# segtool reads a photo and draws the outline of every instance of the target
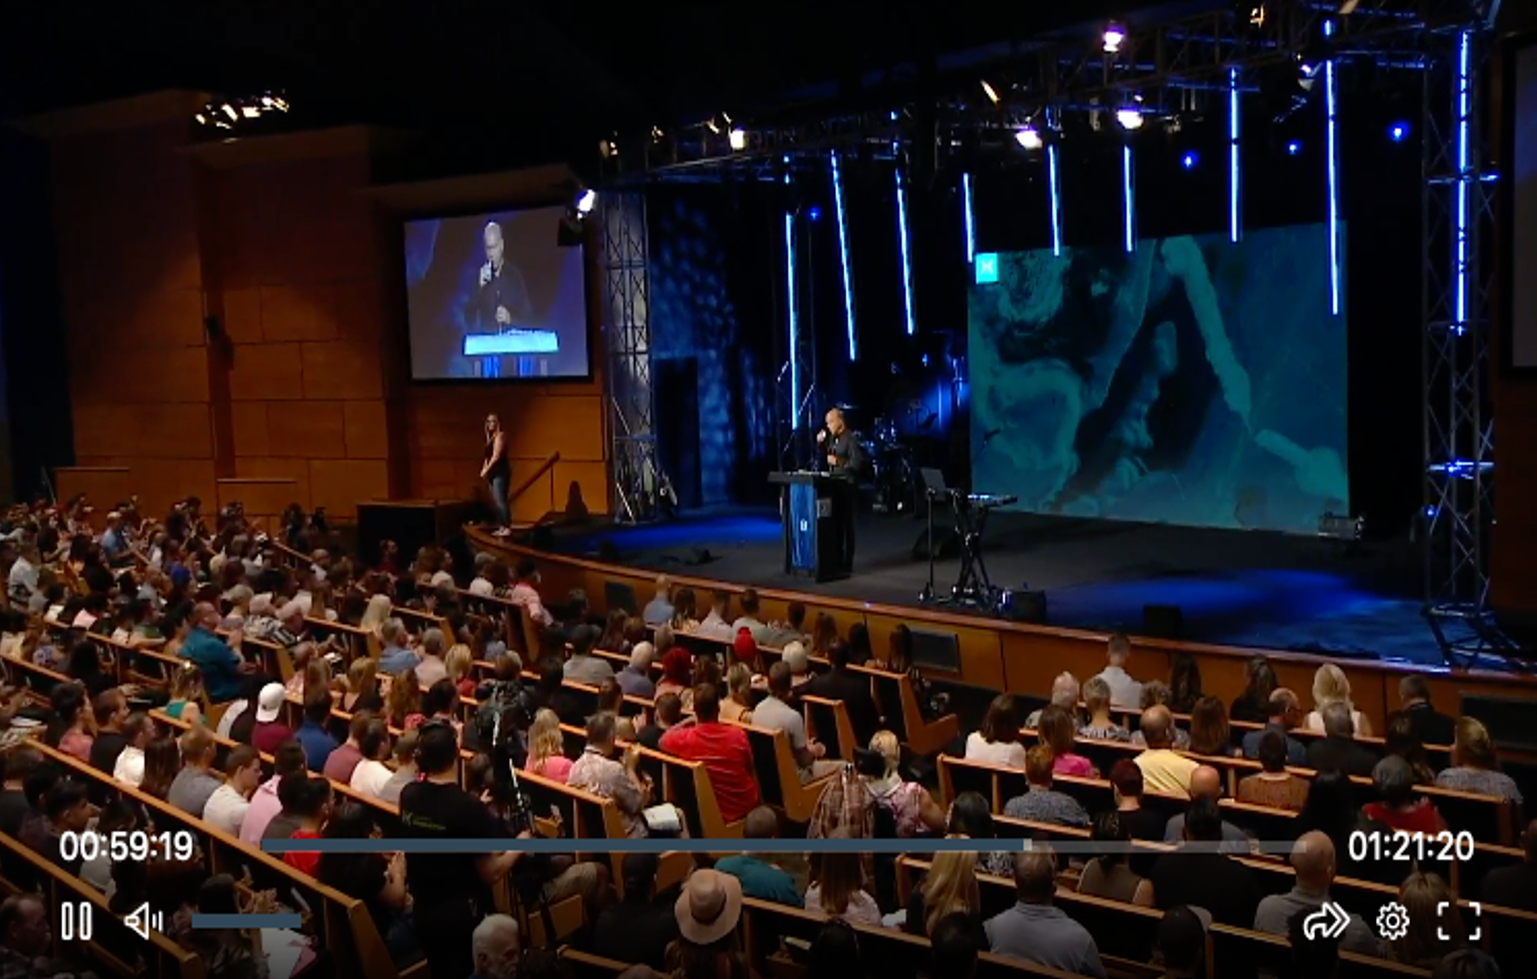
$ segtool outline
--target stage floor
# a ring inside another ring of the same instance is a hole
[[[1086,629],[1140,631],[1144,604],[1178,605],[1182,610],[1186,640],[1442,666],[1442,656],[1420,611],[1421,552],[1407,541],[1367,543],[1348,555],[1337,542],[1258,531],[1213,530],[995,512],[987,528],[985,559],[994,584],[1017,591],[1026,587],[1047,592],[1048,624]],[[822,585],[784,574],[777,512],[766,508],[694,513],[671,522],[639,527],[606,527],[559,533],[554,548],[563,553],[592,556],[607,540],[616,548],[619,563],[641,568],[677,571],[714,579],[916,607],[927,576],[927,562],[912,559],[912,546],[925,527],[921,519],[875,514],[860,516],[854,576]],[[955,559],[936,563],[936,591],[946,595],[960,568]],[[707,564],[689,566],[701,548],[710,551]]]

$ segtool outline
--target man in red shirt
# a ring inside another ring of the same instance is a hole
[[[719,693],[713,684],[702,684],[694,688],[695,724],[674,726],[664,733],[660,741],[661,750],[681,758],[704,763],[723,818],[728,822],[742,819],[759,804],[759,788],[756,782],[753,755],[746,733],[740,728],[719,723]]]
[[[309,777],[295,797],[293,808],[300,827],[292,834],[291,839],[320,839],[331,808],[332,794],[330,781],[322,777]],[[291,851],[283,854],[284,862],[313,876],[317,873],[321,854],[313,851]]]

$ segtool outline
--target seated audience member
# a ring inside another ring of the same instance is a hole
[[[690,682],[692,678],[693,664],[692,654],[683,646],[672,646],[662,656],[662,678],[656,685],[655,692],[658,699],[669,694],[682,699],[686,693],[691,698]]]
[[[1275,690],[1279,688],[1279,681],[1274,668],[1267,657],[1258,654],[1246,662],[1246,686],[1244,692],[1232,702],[1228,713],[1232,721],[1265,724],[1270,719],[1270,700]]]
[[[1026,747],[1019,741],[1019,726],[1016,702],[1012,695],[1004,693],[993,698],[979,729],[966,738],[965,759],[1018,768],[1025,766]]]
[[[709,612],[694,629],[695,634],[729,643],[735,633],[731,626],[733,620],[730,614],[731,594],[726,591],[717,588],[712,594],[712,604]]]
[[[134,712],[124,724],[125,742],[114,763],[112,773],[114,780],[136,787],[143,781],[145,763],[145,750],[155,734],[155,726],[147,714]]]
[[[151,738],[145,749],[143,774],[139,786],[140,790],[158,799],[166,800],[172,783],[181,769],[181,754],[177,740],[169,736]]]
[[[615,680],[626,695],[654,699],[656,687],[650,676],[650,670],[655,654],[655,648],[651,642],[644,641],[636,644],[631,651],[628,664],[615,675]]]
[[[554,616],[543,604],[538,588],[542,580],[534,560],[526,557],[519,560],[514,570],[514,583],[508,594],[508,601],[524,610],[524,614],[539,627],[547,629],[556,624]],[[573,597],[579,599],[577,612],[579,616],[585,609],[585,596],[578,591]]]
[[[873,896],[864,889],[864,870],[861,855],[855,852],[827,852],[819,855],[814,874],[814,880],[805,893],[805,907],[807,911],[844,919],[854,924],[880,926],[882,922],[881,912]]]
[[[404,731],[395,743],[393,751],[396,767],[395,771],[381,787],[377,794],[382,801],[398,806],[401,793],[406,786],[418,780],[419,772],[416,763],[416,753],[419,736],[417,730]]]
[[[208,603],[197,603],[192,614],[193,629],[180,649],[179,655],[193,664],[200,670],[207,695],[212,703],[225,703],[239,696],[243,674],[253,669],[238,652],[216,634],[222,619],[216,607]],[[231,642],[238,648],[242,634],[237,631],[231,635]]]
[[[1143,906],[1153,906],[1152,884],[1131,868],[1127,853],[1117,847],[1087,861],[1080,876],[1077,889],[1080,893]],[[1094,816],[1091,840],[1125,845],[1131,840],[1116,811],[1107,811]]]
[[[1185,906],[1176,906],[1168,909],[1159,923],[1157,934],[1157,944],[1164,969],[1162,979],[1196,979],[1203,974],[1207,930],[1212,916],[1204,909]]]
[[[656,699],[650,723],[637,732],[636,739],[639,744],[654,751],[660,749],[660,742],[665,733],[682,722],[683,710],[681,698],[675,693],[661,693]]]
[[[810,639],[805,627],[807,609],[804,603],[793,599],[787,607],[785,620],[771,623],[767,636],[761,644],[772,648],[787,649],[790,643],[797,642],[803,645]]]
[[[904,780],[900,772],[901,746],[895,734],[889,731],[880,731],[870,741],[869,752],[881,758],[881,773],[865,779],[866,785],[877,804],[884,807],[891,814],[897,838],[908,838],[943,829],[946,821],[943,809],[924,786],[917,782]]]
[[[704,763],[723,818],[728,823],[744,818],[760,801],[751,747],[746,732],[739,728],[719,722],[719,695],[713,684],[703,684],[695,690],[694,703],[696,721],[695,725],[671,727],[660,739],[660,749],[677,757]]]
[[[370,720],[359,737],[361,760],[354,769],[348,785],[356,791],[375,798],[381,798],[383,790],[395,774],[386,764],[391,752],[391,747],[388,728],[382,719],[375,717]]]
[[[441,629],[429,628],[422,632],[420,638],[420,660],[415,667],[420,684],[428,688],[447,676],[447,668],[444,659],[448,646],[446,637]]]
[[[1084,927],[1053,905],[1056,886],[1056,857],[1050,846],[1037,844],[1029,851],[1014,856],[1014,873],[1017,901],[1011,908],[987,920],[984,925],[991,952],[1085,976],[1103,978],[1106,974],[1093,938]]]
[[[409,638],[403,621],[397,617],[384,620],[379,630],[380,638],[383,647],[378,660],[378,668],[385,673],[393,676],[408,670],[414,670],[422,660],[407,644]]]
[[[258,697],[251,734],[250,742],[259,752],[270,754],[275,751],[276,746],[294,737],[294,732],[279,718],[287,695],[284,686],[275,682],[264,685]]]
[[[1140,704],[1143,711],[1155,706],[1168,707],[1171,713],[1170,736],[1172,749],[1183,751],[1190,748],[1190,740],[1188,732],[1172,723],[1172,716],[1174,709],[1171,705],[1173,695],[1168,684],[1157,679],[1144,682]],[[1139,728],[1131,733],[1130,742],[1133,746],[1141,748],[1147,746],[1146,736],[1140,728],[1139,716]]]
[[[1065,672],[1058,675],[1054,680],[1049,705],[1056,706],[1075,714],[1080,693],[1080,683],[1071,673]],[[1027,715],[1023,724],[1025,728],[1038,729],[1041,710],[1038,709]]]
[[[979,951],[987,948],[987,943],[976,938],[970,916],[955,912],[940,921],[931,934],[930,971],[922,975],[923,979],[974,979],[977,973]]]
[[[303,723],[293,735],[304,748],[310,771],[321,773],[332,752],[338,748],[337,742],[327,729],[331,708],[331,701],[328,693],[308,696],[303,708]]]
[[[570,654],[563,666],[565,679],[594,686],[613,678],[614,670],[606,659],[592,654],[599,635],[593,626],[581,625],[573,629],[569,637]]]
[[[56,946],[50,922],[51,914],[48,904],[37,894],[19,893],[6,898],[0,905],[0,974],[18,979],[81,979],[95,975],[89,972],[78,973],[66,962],[52,958]],[[11,586],[13,595],[17,592],[13,573]]]
[[[803,907],[804,902],[793,877],[775,862],[773,854],[754,852],[748,843],[743,852],[724,857],[716,863],[715,870],[738,879],[743,896],[798,908]],[[744,838],[748,840],[764,840],[777,838],[779,834],[779,816],[767,806],[759,806],[749,813],[744,825]]]
[[[1287,736],[1274,729],[1267,729],[1260,740],[1258,753],[1262,768],[1261,772],[1243,777],[1239,780],[1236,797],[1239,802],[1301,811],[1306,801],[1309,788],[1308,780],[1287,771]]]
[[[1038,731],[1041,742],[1052,750],[1054,773],[1058,775],[1093,778],[1099,774],[1089,759],[1075,752],[1076,725],[1072,713],[1055,705],[1049,705],[1040,712],[1038,723]]]
[[[1036,745],[1027,752],[1024,766],[1028,788],[1026,793],[1008,800],[1003,812],[1010,817],[1067,826],[1086,827],[1090,824],[1089,816],[1080,803],[1070,796],[1053,790],[1053,753],[1047,745]]]
[[[1499,797],[1511,800],[1519,807],[1523,804],[1522,796],[1513,779],[1499,770],[1499,763],[1493,742],[1485,726],[1473,717],[1461,717],[1456,721],[1452,755],[1452,766],[1438,773],[1436,784],[1444,788]]]
[[[1400,885],[1396,901],[1407,911],[1408,930],[1399,937],[1384,937],[1380,950],[1388,960],[1419,968],[1432,969],[1444,957],[1468,945],[1461,914],[1443,912],[1455,903],[1449,886],[1441,876],[1414,869]]]
[[[1404,759],[1410,766],[1416,784],[1431,785],[1435,782],[1436,772],[1429,762],[1429,755],[1424,745],[1414,733],[1413,720],[1405,711],[1399,710],[1389,715],[1384,734],[1384,756],[1396,756]]]
[[[1229,757],[1241,754],[1241,750],[1233,745],[1226,707],[1220,699],[1207,695],[1198,699],[1192,708],[1190,727],[1190,745],[1189,750],[1197,754],[1222,757]]]
[[[676,970],[668,974],[669,979],[698,976],[713,979],[747,979],[754,974],[740,948],[737,930],[742,911],[742,891],[737,879],[713,870],[703,869],[694,872],[685,883],[683,891],[674,906],[679,938],[670,955],[670,961],[677,963]],[[640,979],[644,976],[660,978],[661,974],[649,971],[645,973],[625,974],[624,979]]]
[[[96,731],[90,745],[87,759],[93,767],[102,772],[110,772],[114,769],[117,758],[127,743],[124,727],[130,715],[126,696],[114,687],[98,695],[93,706]]]
[[[1326,736],[1313,742],[1308,748],[1308,765],[1320,771],[1334,769],[1351,775],[1370,776],[1378,757],[1355,739],[1356,730],[1353,725],[1351,708],[1344,702],[1332,702],[1323,708],[1323,720]]]
[[[979,793],[972,791],[958,793],[949,809],[946,830],[946,838],[963,838],[985,841],[997,839],[989,801]],[[977,872],[1003,877],[1012,877],[1014,870],[1013,855],[1008,852],[987,849],[986,842],[978,846]]]
[[[803,714],[791,705],[792,695],[792,672],[790,666],[781,660],[768,669],[768,694],[754,709],[752,723],[761,728],[783,731],[794,754],[801,781],[805,783],[838,771],[843,763],[839,759],[825,760],[826,746],[807,738]]]
[[[1303,729],[1319,733],[1329,733],[1324,711],[1333,704],[1343,705],[1349,713],[1353,734],[1357,736],[1368,737],[1372,734],[1370,723],[1364,714],[1354,708],[1350,698],[1351,688],[1347,677],[1341,668],[1331,663],[1324,663],[1315,673],[1312,693],[1314,702],[1314,710],[1305,717],[1302,724]]]
[[[1432,979],[1501,979],[1501,968],[1496,958],[1479,949],[1464,949],[1450,953],[1438,963],[1432,973]]]
[[[223,781],[211,770],[217,755],[217,746],[211,733],[203,726],[194,726],[179,738],[183,766],[172,782],[166,799],[170,804],[194,816],[201,817],[209,799]]]
[[[1130,733],[1115,721],[1111,714],[1110,687],[1100,675],[1092,678],[1082,686],[1088,720],[1077,732],[1079,737],[1102,741],[1124,742],[1129,740]]]
[[[1222,774],[1213,767],[1201,765],[1192,771],[1190,782],[1190,796],[1193,804],[1196,799],[1206,798],[1216,802],[1220,800],[1223,789]],[[1249,852],[1249,838],[1244,832],[1224,819],[1221,823],[1221,838],[1224,852],[1245,853]],[[1177,814],[1169,818],[1164,835],[1164,842],[1177,842],[1184,839],[1185,814]]]
[[[586,743],[582,756],[570,765],[566,781],[570,786],[613,800],[629,838],[642,838],[650,835],[644,812],[650,801],[652,786],[649,778],[638,771],[640,753],[633,744],[620,755],[615,744],[615,716],[608,712],[599,712],[588,719],[586,727]],[[682,813],[677,816],[681,824]]]
[[[255,721],[255,710],[261,690],[266,684],[266,679],[262,674],[246,674],[242,684],[240,696],[228,706],[220,718],[216,730],[220,736],[245,744],[250,744]]]
[[[534,774],[560,782],[567,782],[574,762],[564,755],[564,741],[559,718],[554,711],[546,707],[538,710],[528,732],[528,758],[524,767]]]
[[[1430,799],[1416,792],[1414,773],[1408,762],[1399,756],[1387,756],[1377,763],[1372,772],[1374,787],[1379,798],[1363,806],[1363,814],[1369,819],[1383,824],[1396,831],[1432,835],[1447,830],[1447,824]]]
[[[728,695],[721,703],[721,715],[724,720],[742,724],[754,724],[752,704],[752,669],[744,662],[734,662],[728,670],[725,679]]]
[[[655,595],[642,610],[642,619],[647,626],[657,627],[671,623],[675,610],[672,600],[673,585],[668,575],[657,575]]]
[[[226,778],[210,795],[201,814],[205,821],[233,837],[238,837],[250,806],[249,801],[261,782],[261,760],[254,748],[247,745],[238,745],[228,753],[224,767]]]
[[[591,945],[608,958],[627,963],[642,963],[654,969],[665,968],[666,951],[678,934],[677,921],[672,909],[656,902],[655,896],[659,857],[653,853],[631,853],[625,855],[622,865],[623,883],[623,899],[602,910],[592,931]]]
[[[1306,747],[1289,733],[1295,726],[1300,713],[1300,704],[1295,694],[1283,686],[1272,691],[1266,707],[1265,729],[1247,732],[1243,737],[1242,744],[1244,757],[1258,760],[1260,740],[1268,732],[1276,732],[1283,740],[1285,751],[1285,764],[1299,767],[1307,765]]]
[[[320,855],[314,874],[320,882],[363,902],[393,961],[398,965],[409,961],[419,950],[407,916],[410,907],[404,854],[329,852]],[[363,805],[345,800],[337,805],[324,826],[324,839],[371,839],[377,829],[373,816]]]
[[[51,708],[46,734],[46,741],[52,746],[83,761],[89,762],[93,739],[90,729],[90,716],[84,687],[75,683],[60,683],[55,685],[50,697]]]
[[[65,778],[56,782],[44,796],[45,835],[40,846],[36,848],[40,854],[75,877],[79,877],[83,860],[79,846],[74,849],[74,855],[66,858],[60,841],[65,834],[85,834],[97,810],[90,804],[84,784]]]
[[[350,784],[351,776],[363,757],[360,746],[360,740],[373,716],[369,712],[363,711],[354,714],[348,726],[348,736],[346,741],[330,753],[326,760],[322,772],[327,778],[338,782]]]
[[[293,791],[291,803],[284,808],[290,809],[297,824],[289,839],[319,839],[332,810],[333,796],[330,780],[321,777],[305,776]],[[321,854],[315,851],[290,851],[284,853],[282,858],[284,862],[312,876],[318,871]]]
[[[1174,852],[1163,854],[1154,862],[1150,876],[1156,906],[1167,909],[1176,905],[1190,905],[1205,908],[1217,922],[1238,927],[1248,927],[1260,898],[1258,885],[1250,869],[1217,849],[1223,842],[1223,821],[1215,799],[1204,795],[1194,800],[1185,816],[1182,838],[1186,845]]]
[[[857,743],[866,744],[880,727],[880,716],[873,697],[870,676],[850,670],[850,649],[846,643],[835,642],[826,653],[832,669],[807,682],[801,693],[844,702]]]
[[[305,755],[302,747],[297,741],[290,739],[279,744],[274,752],[274,767],[272,776],[258,786],[253,795],[240,829],[240,839],[251,846],[259,846],[271,821],[278,815],[282,807],[278,794],[278,789],[284,776],[304,771]]]
[[[1330,897],[1330,889],[1336,874],[1334,843],[1323,832],[1309,831],[1298,838],[1289,861],[1295,869],[1295,886],[1285,894],[1272,894],[1260,901],[1253,922],[1254,930],[1270,934],[1287,935],[1290,920],[1300,912],[1310,913],[1319,909]],[[1378,949],[1376,937],[1359,915],[1352,914],[1341,939],[1341,948],[1376,956]]]
[[[1402,678],[1398,686],[1402,713],[1410,719],[1410,731],[1421,744],[1442,746],[1451,745],[1455,738],[1455,719],[1436,710],[1431,702],[1429,683],[1423,675],[1412,674]]]
[[[475,575],[467,589],[469,593],[478,597],[491,597],[495,595],[496,587],[492,579],[493,569],[497,562],[494,556],[485,552],[480,552],[475,555],[474,562]]]
[[[1162,841],[1167,823],[1166,817],[1143,806],[1144,781],[1142,772],[1133,759],[1124,758],[1117,761],[1109,774],[1116,814],[1131,840]]]
[[[1189,798],[1191,776],[1199,763],[1176,752],[1172,741],[1173,717],[1167,706],[1157,705],[1142,712],[1139,729],[1148,747],[1133,759],[1143,775],[1145,787],[1153,791]]]
[[[980,910],[981,902],[976,872],[977,854],[972,851],[944,851],[934,855],[932,864],[919,886],[913,888],[905,912],[904,929],[907,933],[931,938],[940,922],[954,914],[963,915],[968,922],[977,945],[985,947],[987,938]]]
[[[766,643],[771,631],[769,626],[760,620],[760,601],[756,589],[749,587],[743,591],[738,601],[741,613],[731,624],[731,632],[734,637],[744,628],[748,630],[754,642],[760,645]]]
[[[1525,858],[1520,862],[1489,870],[1483,878],[1479,893],[1485,903],[1519,910],[1537,912],[1537,820],[1533,820],[1520,836]]]
[[[1110,638],[1107,648],[1107,667],[1093,678],[1103,681],[1108,689],[1111,707],[1128,710],[1138,708],[1143,685],[1131,677],[1125,669],[1131,653],[1131,642],[1124,633],[1117,633]]]
[[[791,668],[791,682],[792,690],[797,691],[814,678],[814,674],[810,671],[810,656],[802,641],[793,641],[786,645],[782,659]]]
[[[1173,713],[1189,714],[1203,693],[1199,663],[1191,654],[1184,652],[1175,652],[1171,654],[1170,686],[1170,698],[1167,704]]]

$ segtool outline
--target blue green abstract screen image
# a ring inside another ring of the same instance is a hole
[[[1345,316],[1331,314],[1329,253],[1323,224],[1252,230],[1236,245],[1225,234],[1140,241],[1132,254],[1116,246],[1000,253],[996,280],[969,286],[969,374],[972,391],[971,446],[973,492],[1016,494],[1018,510],[1147,522],[1315,533],[1323,513],[1349,514],[1347,458],[1347,338]]]

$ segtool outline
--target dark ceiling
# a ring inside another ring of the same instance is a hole
[[[788,91],[911,62],[926,54],[942,54],[1106,20],[1155,5],[1151,0],[1035,0],[986,6],[904,0],[889,3],[795,0],[733,9],[698,3],[524,3],[502,0],[155,0],[8,4],[0,12],[0,114],[9,117],[174,86],[237,95],[284,89],[295,108],[295,123],[313,125],[364,121],[461,135],[531,150],[617,126],[637,127],[769,103]]]

